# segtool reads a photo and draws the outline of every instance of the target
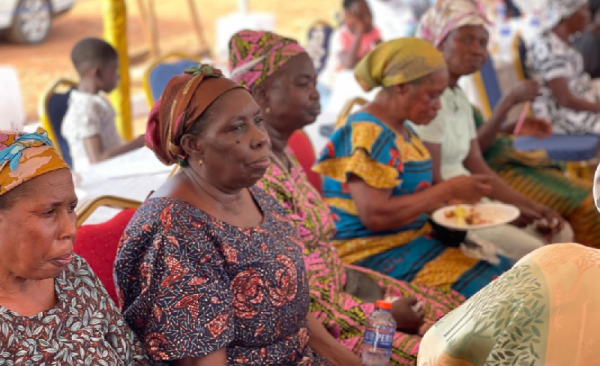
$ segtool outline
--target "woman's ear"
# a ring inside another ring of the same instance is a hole
[[[196,157],[203,160],[204,152],[203,144],[200,138],[191,134],[186,134],[181,137],[180,145],[183,150],[187,156],[192,157],[190,156]]]

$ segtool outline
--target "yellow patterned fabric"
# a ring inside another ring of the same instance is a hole
[[[417,38],[408,37],[397,39],[379,44],[376,48],[364,57],[356,67],[354,73],[358,82],[365,91],[369,91],[377,87],[388,87],[411,82],[421,78],[437,71],[446,69],[446,64],[443,55],[428,42]]]
[[[600,252],[596,249],[586,247],[576,244],[555,244],[540,248],[523,258],[509,271],[497,279],[439,322],[427,332],[422,341],[418,358],[418,366],[489,366],[496,365],[573,366],[600,366],[600,324],[597,320],[600,312]]]
[[[29,180],[41,175],[55,170],[69,168],[58,152],[53,146],[46,131],[40,128],[34,133],[12,132],[4,131],[0,133],[0,195],[3,195],[16,187]]]
[[[409,127],[409,138],[398,134],[372,114],[362,111],[349,116],[345,123],[334,132],[313,169],[323,175],[323,195],[332,212],[337,229],[333,242],[341,259],[348,264],[354,264],[377,271],[398,279],[421,285],[441,287],[458,291],[465,296],[470,296],[489,283],[492,277],[499,275],[510,266],[510,262],[503,257],[498,267],[468,258],[458,250],[447,246],[431,236],[431,229],[425,212],[412,221],[385,231],[374,231],[366,227],[360,217],[358,208],[347,184],[351,175],[358,177],[370,187],[390,192],[390,200],[396,200],[430,188],[432,177],[431,157],[425,146]]]

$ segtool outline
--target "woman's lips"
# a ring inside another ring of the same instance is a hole
[[[51,262],[55,265],[59,267],[64,267],[68,265],[73,259],[73,254],[71,253],[55,258],[50,261]]]

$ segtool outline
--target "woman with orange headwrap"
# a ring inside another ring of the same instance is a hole
[[[167,361],[177,365],[329,365],[309,347],[308,314],[308,286],[300,244],[277,202],[254,185],[269,167],[271,144],[263,123],[261,110],[246,90],[208,66],[190,69],[169,82],[162,97],[152,109],[146,134],[147,144],[161,161],[168,165],[177,163],[184,168],[164,184],[142,205],[124,233],[115,264],[116,278],[125,318],[145,343],[148,353],[154,360]]]
[[[140,366],[149,364],[140,343],[128,327],[104,288],[84,259],[72,253],[76,230],[76,215],[74,211],[77,202],[71,173],[66,163],[52,146],[46,132],[41,129],[34,133],[0,132],[0,333],[0,365],[67,365],[100,364]]]

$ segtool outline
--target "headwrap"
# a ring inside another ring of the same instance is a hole
[[[510,270],[494,281],[433,326],[422,339],[418,359],[418,366],[541,365],[563,366],[580,365],[600,365],[600,324],[597,320],[600,312],[600,250],[575,244],[555,244],[540,248],[523,258]]]
[[[544,13],[543,26],[545,30],[550,30],[557,26],[562,20],[568,18],[578,11],[581,7],[588,6],[588,0],[546,0],[546,5],[544,9]]]
[[[0,131],[0,196],[31,179],[52,171],[60,169],[69,168],[49,139],[46,131],[39,127],[36,132],[32,133]]]
[[[272,75],[290,60],[298,55],[306,52],[295,40],[283,37],[271,32],[244,30],[233,35],[229,44],[229,67],[231,71],[231,79],[238,83],[250,91],[254,88],[259,85]]]
[[[170,80],[162,96],[154,105],[149,116],[145,138],[147,146],[154,152],[158,159],[166,165],[170,165],[177,162],[181,164],[188,159],[180,145],[181,138],[192,129],[193,125],[207,108],[218,98],[226,92],[241,86],[223,76],[220,70],[211,67],[207,65],[188,68],[184,74],[176,76]]]
[[[358,82],[365,91],[369,91],[377,87],[387,87],[410,82],[447,67],[443,55],[429,43],[421,39],[408,37],[385,42],[380,44],[362,59],[356,67],[354,73]]]
[[[471,25],[474,26],[485,26],[489,24],[482,7],[468,0],[437,0],[439,1],[424,14],[419,23],[416,34],[417,37],[427,40],[437,47],[442,43],[451,32],[463,26]]]

